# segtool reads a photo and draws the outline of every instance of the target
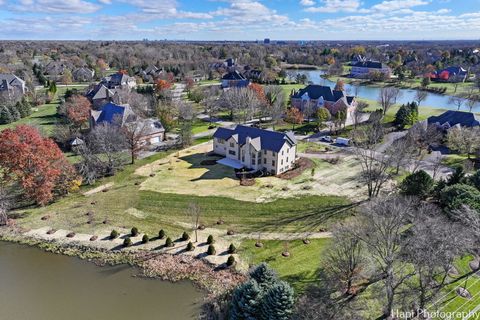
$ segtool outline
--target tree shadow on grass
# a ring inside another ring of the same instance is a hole
[[[191,179],[190,181],[209,180],[219,180],[225,178],[235,178],[234,170],[219,164],[206,164],[205,161],[219,160],[221,157],[202,154],[196,153],[198,154],[192,154],[185,156],[181,157],[180,159],[187,162],[192,165],[188,169],[206,169],[207,171],[199,177]]]
[[[298,212],[299,211],[292,211],[287,213],[284,217],[280,217],[272,220],[259,222],[254,228],[258,231],[264,231],[281,230],[290,225],[295,225],[297,231],[318,231],[318,228],[323,226],[328,222],[335,218],[344,217],[352,213],[354,208],[358,207],[362,202],[350,203],[352,204],[331,206],[324,208]]]

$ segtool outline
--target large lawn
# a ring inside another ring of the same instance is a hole
[[[58,120],[57,112],[57,108],[60,103],[60,98],[63,97],[67,89],[81,89],[86,87],[88,85],[72,85],[68,87],[59,87],[57,92],[54,98],[51,103],[42,105],[32,108],[33,110],[32,114],[29,116],[12,123],[4,125],[0,125],[0,131],[6,128],[12,128],[18,125],[22,124],[26,124],[36,126],[46,133],[47,135],[51,135],[53,133],[54,127]],[[40,91],[44,91],[44,89],[40,89]]]
[[[310,244],[304,244],[302,240],[284,241],[273,240],[267,241],[262,241],[263,247],[259,248],[255,246],[255,240],[243,241],[239,249],[239,253],[248,264],[252,265],[256,265],[262,262],[267,262],[270,267],[274,268],[280,277],[282,279],[292,283],[297,294],[300,293],[309,285],[315,284],[318,280],[318,273],[323,251],[331,240],[327,239],[311,240]],[[290,254],[288,258],[282,256],[282,253],[287,247]]]
[[[176,194],[225,197],[237,200],[253,202],[269,202],[279,199],[289,199],[311,195],[346,196],[353,199],[361,199],[366,191],[358,180],[361,169],[352,157],[343,157],[338,164],[331,164],[321,160],[314,160],[315,171],[306,170],[300,175],[290,180],[282,179],[275,177],[263,177],[257,178],[253,186],[241,186],[232,169],[214,162],[221,158],[207,155],[213,149],[211,143],[201,145],[175,153],[167,157],[137,169],[136,174],[148,178],[141,184],[141,190]]]

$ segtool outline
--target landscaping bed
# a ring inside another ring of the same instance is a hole
[[[289,180],[297,177],[301,175],[305,170],[314,168],[315,165],[312,160],[305,158],[300,158],[296,163],[294,169],[290,170],[279,175],[277,177],[282,179]]]

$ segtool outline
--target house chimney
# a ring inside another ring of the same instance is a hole
[[[250,143],[252,139],[248,136],[246,138],[246,144],[249,145],[250,145]]]

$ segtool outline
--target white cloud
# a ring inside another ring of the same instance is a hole
[[[300,3],[303,6],[311,6],[315,5],[315,2],[311,0],[301,0]]]
[[[338,12],[354,12],[360,8],[360,0],[322,0],[321,6],[311,7],[305,9],[305,11],[310,12],[335,13]]]
[[[98,11],[101,7],[101,6],[88,1],[78,0],[70,0],[66,1],[58,0],[20,0],[18,4],[9,5],[8,8],[15,11],[34,12],[53,13],[57,14],[74,13],[92,13]]]
[[[394,11],[398,10],[411,8],[416,6],[427,5],[430,3],[430,0],[387,0],[389,1],[384,1],[376,5],[372,6],[371,10],[380,11]]]

